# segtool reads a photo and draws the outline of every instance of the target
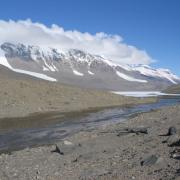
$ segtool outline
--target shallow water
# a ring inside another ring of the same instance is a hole
[[[45,116],[44,118],[46,121],[50,120],[52,116],[52,118],[57,119],[57,121],[53,121],[54,123],[47,124],[47,126],[43,125],[43,120],[40,121],[42,125],[40,124],[34,127],[28,128],[28,125],[24,126],[18,126],[18,128],[10,128],[10,124],[8,121],[8,130],[2,129],[0,131],[0,152],[6,152],[23,149],[23,148],[37,146],[47,144],[51,144],[68,136],[74,133],[81,131],[85,131],[90,130],[99,126],[107,125],[113,123],[118,123],[126,120],[132,116],[142,112],[146,112],[157,109],[161,107],[174,105],[176,104],[180,104],[180,97],[165,97],[167,98],[160,99],[159,102],[154,103],[150,104],[146,104],[138,105],[133,107],[125,108],[120,107],[118,108],[105,109],[98,112],[92,112],[87,114],[83,114],[74,116],[74,115],[70,116],[64,120],[60,120],[57,118],[61,119],[62,115],[57,115],[59,114],[53,115],[53,114],[47,118]],[[32,118],[31,121],[32,123]]]

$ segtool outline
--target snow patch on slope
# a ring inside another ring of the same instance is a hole
[[[116,71],[116,74],[120,77],[128,81],[137,82],[143,83],[147,83],[147,81],[145,80],[137,79],[132,77],[119,72],[120,71]]]
[[[53,81],[55,82],[58,81],[54,78],[48,76],[44,74],[34,72],[28,71],[17,69],[11,69],[14,71],[20,73],[25,74],[36,77],[42,79],[49,81]]]
[[[55,71],[59,71],[56,66],[52,63],[52,67],[53,67]]]
[[[0,57],[0,64],[7,67],[7,68],[12,69],[12,68],[5,57]]]
[[[49,71],[49,69],[47,67],[43,66],[43,71]]]
[[[94,75],[94,73],[88,70],[88,74],[93,75]]]
[[[120,92],[116,91],[112,91],[112,93],[125,96],[136,97],[149,97],[164,96],[180,96],[180,94],[171,94],[163,93],[159,91],[118,91]]]
[[[56,71],[53,66],[49,65],[46,61],[45,59],[44,61],[45,65],[49,70],[53,72]]]
[[[84,76],[84,74],[77,71],[78,70],[73,70],[73,73],[78,76]]]

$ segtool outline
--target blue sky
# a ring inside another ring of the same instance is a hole
[[[67,30],[73,30],[75,29],[81,32],[88,32],[94,34],[98,32],[104,32],[108,34],[118,34],[123,38],[125,43],[132,45],[147,52],[152,58],[158,61],[152,65],[155,67],[161,67],[168,68],[180,76],[180,9],[180,0],[50,0],[11,0],[1,1],[0,12],[0,19],[5,20],[20,20],[18,19],[24,20],[29,18],[34,22],[38,21],[48,26],[52,24],[57,24]]]

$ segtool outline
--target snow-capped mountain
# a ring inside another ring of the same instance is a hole
[[[180,83],[180,78],[173,74],[167,69],[154,69],[149,66],[145,65],[125,65],[115,63],[98,55],[93,55],[83,51],[75,49],[71,49],[65,52],[60,51],[62,50],[51,48],[45,49],[41,47],[28,45],[7,43],[1,44],[0,57],[0,64],[1,64],[16,72],[26,74],[47,80],[52,81],[56,81],[88,88],[97,88],[116,91],[123,90],[161,90],[172,84],[176,84]]]

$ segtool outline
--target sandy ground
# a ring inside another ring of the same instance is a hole
[[[178,135],[180,131],[180,106],[173,106],[171,107],[166,107],[156,111],[141,114],[122,123],[102,127],[86,132],[80,132],[57,143],[58,146],[63,154],[52,152],[55,148],[55,145],[26,149],[8,154],[0,154],[0,179],[3,180],[11,179],[16,180],[37,179],[48,180],[68,180],[75,179],[87,180],[91,179],[104,180],[114,179],[119,180],[127,180],[131,179],[144,180],[171,180],[180,178],[180,160],[171,157],[173,150],[180,151],[180,147],[169,147],[167,143],[163,143],[163,141],[167,140],[168,136],[160,136],[167,133],[169,127],[173,126],[177,128],[177,134],[170,137],[179,137]],[[122,133],[127,128],[141,128],[143,127],[148,128],[148,134],[138,133]]]
[[[30,78],[30,76],[22,75],[11,71],[4,68],[0,67],[0,118],[9,117],[19,117],[26,116],[32,113],[39,112],[37,113],[46,112],[67,112],[87,110],[93,108],[114,106],[134,104],[146,102],[154,101],[154,99],[140,99],[134,98],[124,97],[103,91],[99,91],[87,89],[84,89],[63,84],[58,83],[54,83],[46,81]]]

